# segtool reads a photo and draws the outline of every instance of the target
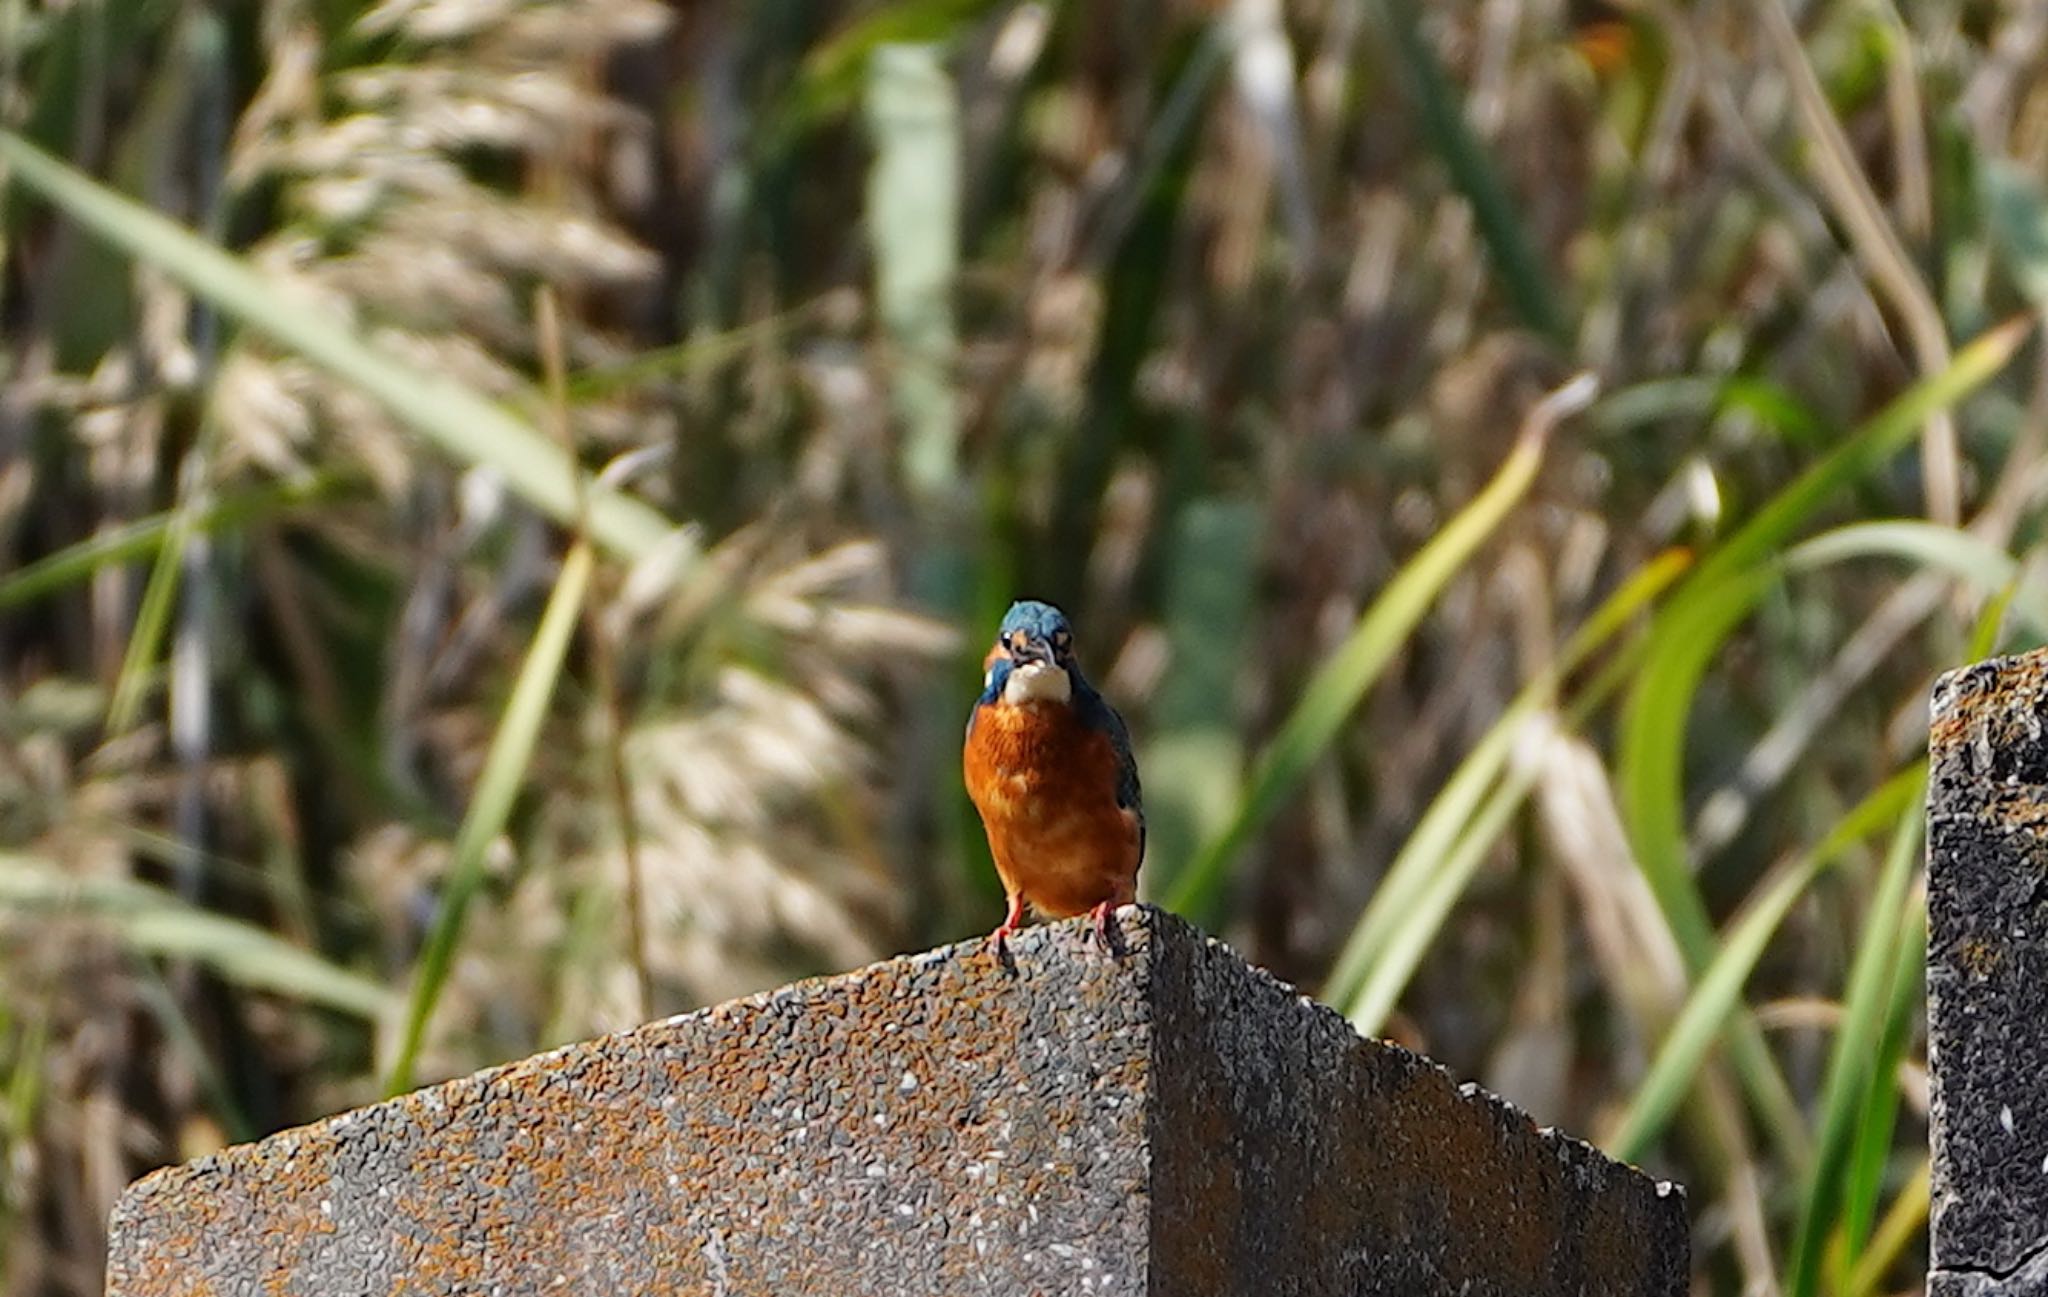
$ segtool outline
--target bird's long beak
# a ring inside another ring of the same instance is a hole
[[[1033,636],[1027,636],[1021,648],[1012,648],[1010,654],[1014,663],[1020,667],[1033,663],[1051,664],[1054,660],[1053,653],[1049,644],[1041,638]]]

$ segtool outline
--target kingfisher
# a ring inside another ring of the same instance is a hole
[[[1012,604],[985,659],[983,689],[970,714],[962,759],[966,788],[982,820],[1007,902],[1006,916],[987,941],[1001,959],[1007,937],[1017,932],[1027,904],[1042,915],[1061,918],[1092,911],[1098,936],[1114,951],[1111,929],[1114,907],[1134,901],[1146,834],[1137,767],[1124,721],[1089,683],[1075,658],[1073,631],[1064,613],[1047,603],[1026,600]]]

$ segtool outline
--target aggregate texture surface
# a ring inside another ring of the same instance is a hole
[[[1103,952],[1083,920],[1032,929],[1013,941],[1007,969],[972,943],[910,956],[537,1056],[153,1174],[129,1189],[114,1213],[109,1297],[227,1294],[713,1294],[717,1297],[1119,1294],[1345,1294],[1679,1297],[1689,1263],[1683,1194],[1549,1130],[1415,1054],[1360,1038],[1342,1022],[1163,911],[1123,909],[1124,954]]]
[[[1935,685],[1930,729],[1928,990],[1933,1174],[1930,1228],[1930,1293],[1974,1297],[2048,1294],[2048,650],[1951,671]]]

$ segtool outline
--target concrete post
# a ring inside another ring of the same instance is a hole
[[[1034,929],[1012,942],[1015,971],[1004,971],[974,943],[903,958],[531,1058],[152,1175],[131,1188],[115,1211],[109,1292],[115,1297],[181,1294],[644,1293],[850,1297],[932,1294],[1261,1294],[1678,1297],[1687,1290],[1688,1244],[1683,1195],[1550,1130],[1413,1053],[1369,1040],[1169,914],[1133,907],[1120,915],[1128,951],[1113,960],[1078,922]]]
[[[1950,672],[1935,686],[1930,737],[1928,978],[1933,1170],[1929,1293],[1935,1297],[2007,1297],[2048,1293],[2048,650]]]

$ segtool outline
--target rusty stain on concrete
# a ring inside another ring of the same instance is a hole
[[[599,1293],[807,1294],[1420,1294],[1682,1294],[1688,1273],[1683,1195],[1550,1130],[1416,1055],[1371,1041],[1170,915],[1142,907],[1122,911],[1128,954],[1112,961],[1079,921],[1031,930],[1012,943],[1016,970],[1005,974],[972,943],[878,964],[527,1059],[152,1175],[129,1189],[115,1212],[109,1297],[223,1294]]]

